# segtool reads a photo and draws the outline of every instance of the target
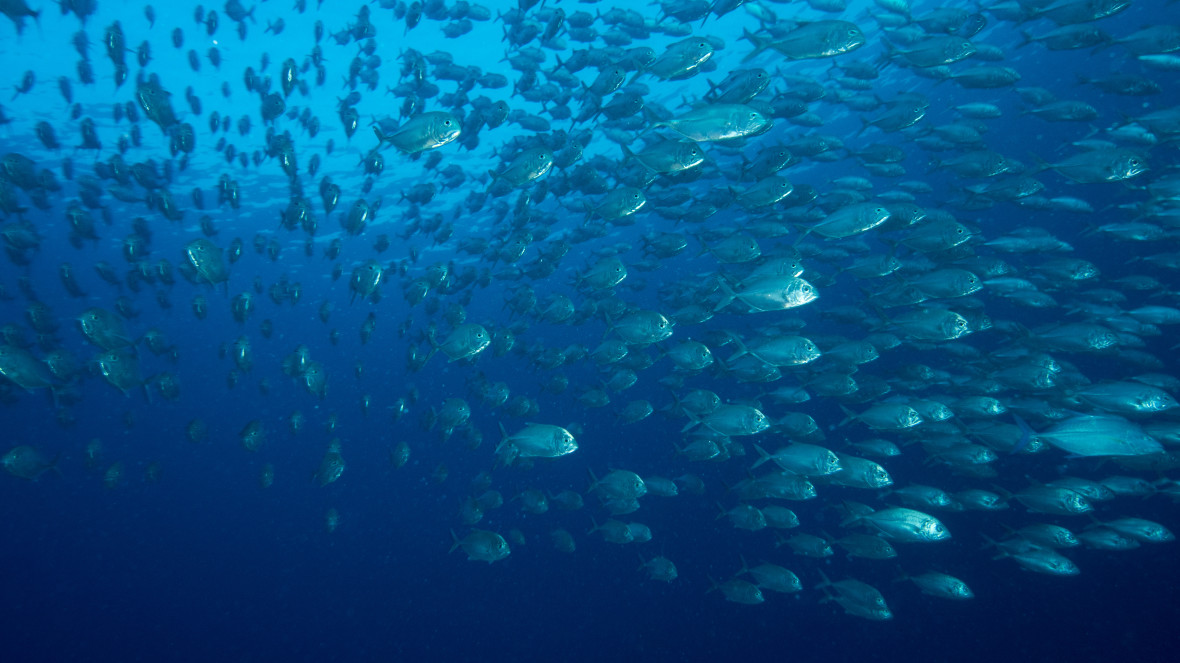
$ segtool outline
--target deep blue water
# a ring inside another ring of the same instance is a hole
[[[759,386],[708,369],[674,391],[658,381],[674,373],[669,359],[660,358],[606,408],[583,407],[576,396],[603,378],[588,357],[553,370],[536,365],[543,349],[596,348],[608,328],[602,314],[561,326],[509,313],[503,304],[511,290],[528,283],[541,303],[563,293],[582,311],[596,299],[569,286],[574,273],[613,252],[630,268],[615,296],[632,306],[673,315],[671,289],[742,271],[690,248],[642,272],[641,235],[653,231],[700,233],[741,227],[752,217],[734,204],[702,224],[676,224],[647,209],[592,241],[573,243],[552,277],[508,279],[513,267],[456,250],[469,237],[506,240],[518,190],[459,213],[468,193],[483,191],[509,140],[536,133],[512,123],[481,130],[474,150],[445,144],[439,168],[458,164],[468,178],[416,212],[454,223],[454,237],[440,245],[423,233],[403,237],[415,212],[400,194],[439,175],[392,149],[368,193],[360,160],[374,144],[370,118],[397,114],[403,99],[394,94],[406,50],[451,52],[455,62],[518,78],[504,58],[504,2],[462,38],[443,38],[445,21],[425,19],[410,31],[391,9],[370,3],[380,78],[374,90],[360,81],[360,130],[347,139],[336,110],[358,41],[340,45],[330,36],[355,23],[360,3],[331,2],[298,13],[288,1],[257,4],[243,41],[222,5],[215,34],[195,23],[189,3],[156,3],[150,28],[141,4],[106,1],[83,21],[46,1],[39,20],[0,25],[0,69],[16,86],[25,70],[36,72],[33,89],[3,100],[2,151],[26,154],[63,184],[39,210],[25,191],[14,194],[27,211],[4,218],[34,224],[42,243],[0,262],[3,319],[37,340],[25,311],[34,300],[46,304],[61,325],[33,354],[64,348],[84,366],[72,399],[3,383],[3,449],[30,444],[58,464],[33,481],[0,475],[0,626],[5,660],[595,660],[626,656],[652,660],[1070,660],[1171,660],[1177,595],[1174,543],[1146,544],[1132,551],[1068,550],[1082,574],[1064,578],[1026,572],[983,545],[1029,522],[1053,522],[1081,531],[1089,519],[1031,514],[1018,504],[997,513],[938,511],[954,538],[931,544],[900,544],[897,560],[805,559],[776,546],[772,531],[742,532],[716,516],[739,502],[728,488],[749,477],[755,441],[771,450],[787,442],[778,432],[737,439],[746,454],[723,461],[690,461],[675,453],[686,418],[658,413],[632,426],[616,423],[616,410],[636,398],[662,408],[692,388],[712,389],[727,401],[753,399],[794,379]],[[992,370],[985,355],[1016,346],[1039,347],[1011,323],[1033,330],[1062,320],[1103,322],[1076,310],[1086,289],[1111,288],[1127,295],[1120,308],[1176,304],[1176,272],[1136,259],[1175,251],[1175,228],[1157,219],[1166,236],[1153,242],[1114,241],[1095,227],[1132,220],[1150,196],[1143,186],[1175,175],[1176,133],[1143,150],[1151,170],[1125,183],[1078,184],[1051,170],[1034,173],[1048,197],[1072,196],[1090,203],[1093,214],[1043,211],[1001,201],[986,209],[964,209],[961,186],[984,183],[929,166],[966,148],[933,153],[915,143],[927,129],[953,123],[960,103],[995,102],[1004,116],[984,122],[983,146],[1030,168],[1074,154],[1073,141],[1101,137],[1130,119],[1177,107],[1176,72],[1148,68],[1124,46],[1059,52],[1021,43],[1020,29],[1039,36],[1056,27],[1044,18],[1017,25],[999,11],[981,10],[989,25],[971,41],[1000,48],[1003,62],[954,62],[952,72],[980,65],[1012,66],[1022,77],[1013,87],[973,90],[886,65],[869,92],[888,102],[903,93],[923,93],[930,105],[918,126],[897,134],[860,126],[886,109],[857,112],[836,100],[830,63],[886,58],[880,6],[858,1],[839,14],[765,1],[781,22],[842,17],[865,31],[866,46],[838,57],[790,62],[771,53],[741,64],[751,45],[738,37],[760,23],[746,8],[692,26],[693,33],[721,39],[707,71],[682,82],[643,77],[646,104],[678,112],[735,68],[760,65],[775,74],[764,101],[787,87],[782,75],[812,77],[830,94],[807,105],[824,123],[812,129],[779,118],[768,133],[746,139],[744,155],[812,133],[840,137],[851,150],[879,141],[905,149],[904,178],[874,177],[844,152],[831,163],[806,158],[779,174],[830,195],[839,176],[869,177],[876,193],[898,190],[898,179],[931,184],[915,203],[948,212],[980,232],[970,250],[1004,259],[1054,297],[1057,307],[1019,307],[986,288],[972,298],[996,324],[957,341],[982,353],[975,359],[941,344],[905,343],[855,373],[894,382],[905,367],[924,363],[962,379],[920,392],[950,402],[971,392],[961,383]],[[98,161],[108,161],[133,124],[113,118],[112,105],[132,101],[140,72],[158,75],[180,120],[196,127],[196,148],[186,161],[169,153],[167,136],[141,116],[142,144],[125,152],[126,163],[172,161],[171,192],[185,217],[173,223],[145,205],[102,197],[112,223],[97,222],[98,240],[71,247],[65,209]],[[819,250],[847,244],[794,229],[784,237],[758,239],[764,255],[783,255],[797,244],[821,298],[792,311],[740,314],[732,307],[701,324],[677,324],[670,343],[695,338],[723,359],[733,352],[713,342],[721,329],[745,338],[797,319],[822,349],[891,328],[877,323],[868,284],[837,273],[853,256],[821,257]],[[318,136],[287,115],[272,124],[294,138],[301,184],[320,226],[308,255],[303,232],[278,227],[292,188],[276,159],[227,164],[219,137],[250,155],[265,149],[267,127],[242,77],[247,66],[276,80],[281,62],[309,58],[315,21],[323,20],[326,82],[320,87],[311,68],[285,103],[320,119]],[[1123,473],[1166,485],[1175,472],[1135,471],[1110,460],[1073,460],[1056,448],[1034,455],[1000,455],[994,478],[971,478],[930,463],[920,444],[909,444],[900,457],[880,459],[895,484],[1011,490],[1066,475],[1095,479]],[[164,399],[155,381],[124,394],[84,367],[97,353],[73,319],[89,306],[113,309],[122,295],[138,313],[124,323],[136,338],[154,326],[177,348],[177,362],[137,349],[145,379],[169,371],[180,381],[179,399]],[[147,261],[179,265],[207,214],[223,249],[237,236],[245,245],[226,285],[108,285],[92,269],[101,260],[129,272],[122,245],[138,216],[152,229]],[[618,518],[650,526],[651,542],[614,545],[587,531],[610,516],[587,486],[614,468],[660,477],[700,476],[705,493],[642,497],[640,510]],[[514,352],[451,364],[439,353],[416,373],[406,367],[411,345],[425,351],[428,324],[448,333],[447,309],[458,306],[490,330],[517,325]],[[1048,230],[1101,270],[1095,281],[1073,286],[1034,276],[1050,255],[1000,255],[982,242],[1028,226]],[[565,190],[571,169],[556,168],[531,189],[534,241],[517,267],[582,226],[584,193]],[[1176,371],[1173,327],[1154,335],[1127,333],[1162,363],[1152,370],[1119,353],[1048,352],[1093,383]],[[447,551],[467,530],[459,511],[483,472],[506,501],[475,525],[512,539],[511,556],[490,566]],[[523,468],[497,465],[498,423],[517,431],[529,420],[575,429],[579,451]],[[805,590],[751,606],[727,602],[709,583],[732,577],[744,559],[778,563],[798,573]],[[841,404],[860,412],[870,404],[814,395],[799,406],[760,399],[772,419],[797,410],[815,418],[833,450],[872,436],[913,443],[917,436],[841,425]],[[819,499],[790,503],[806,533],[841,536],[841,500],[896,506],[890,495],[817,483]],[[870,582],[885,595],[894,618],[880,623],[847,616],[816,589],[821,574]],[[402,291],[432,265],[454,260],[452,271],[487,270],[489,280],[412,305]],[[1031,116],[1015,88],[1038,86],[1098,110],[1094,121],[1050,123]],[[1174,4],[1142,1],[1092,24],[1118,38],[1151,23],[1180,23]],[[896,580],[900,572],[945,571],[968,582],[977,597],[961,603],[931,598]],[[1137,516],[1177,527],[1173,499],[1159,494],[1096,504],[1098,519]],[[536,402],[540,412],[521,418],[482,404],[469,385],[479,373]],[[327,369],[328,395],[319,399],[283,373],[280,362],[300,343]],[[131,49],[148,40],[153,58],[143,69],[128,52],[129,78],[117,88],[102,34],[117,19]],[[527,489],[582,492],[584,509],[527,515],[512,498]],[[445,441],[421,422],[448,397],[471,404],[471,424]],[[1077,80],[1120,72],[1151,78],[1163,91],[1144,97],[1111,95]],[[380,301],[350,301],[350,271],[371,257],[388,267]],[[98,127],[102,151],[78,150],[79,127],[56,85],[68,76],[74,99]],[[592,130],[585,159],[621,157],[601,118],[578,126],[554,118],[554,130]],[[358,197],[383,203],[364,233],[350,238],[340,220]],[[312,477],[334,437],[348,465],[340,480],[321,488]],[[544,118],[552,112],[513,94],[512,86],[470,91]],[[680,575],[671,585],[648,580],[639,561],[657,555],[673,559]],[[95,84],[81,84],[72,39],[79,29],[88,34]],[[253,369],[240,373],[220,350],[244,335],[252,346]],[[1071,385],[1040,392],[1001,391],[996,398],[1070,403]],[[737,185],[711,170],[688,185],[697,200]],[[223,173],[240,183],[241,209],[217,205],[216,184]],[[339,208],[324,215],[317,187],[325,174],[343,188]],[[275,304],[266,289],[283,278],[302,285],[300,302]],[[736,147],[705,144],[710,163],[732,175]],[[243,450],[238,433],[256,419],[267,431],[259,451]],[[244,324],[233,320],[230,299],[252,291],[257,308]],[[880,254],[907,234],[870,231],[858,238]],[[69,298],[57,272],[71,262],[87,297]],[[566,2],[530,10],[601,11],[629,4]],[[36,121],[50,121],[63,148],[47,150],[33,134]],[[825,313],[858,305],[873,322],[848,325]],[[1137,273],[1156,277],[1162,287],[1140,292],[1116,280]],[[549,536],[558,527],[574,535],[576,552],[555,551]],[[547,72],[581,43],[544,49]],[[401,441],[413,450],[405,467],[392,467],[389,452]],[[559,372],[571,382],[563,395],[540,388]],[[230,132],[209,131],[211,112],[233,118]],[[431,96],[420,109],[472,113]],[[633,44],[663,49],[678,38],[656,34]],[[281,247],[274,261],[253,248],[258,236]],[[366,344],[357,332],[371,311],[378,325]],[[194,418],[209,428],[197,444],[185,435]],[[897,254],[920,273],[923,257],[902,247]],[[102,457],[90,467],[84,449],[99,439]],[[205,320],[191,312],[196,295],[209,301]],[[288,430],[294,410],[307,416],[302,432]],[[335,262],[323,254],[335,238],[344,246]],[[202,102],[199,116],[184,98],[188,86]],[[392,416],[398,398],[412,401],[404,418]],[[258,477],[272,463],[275,484],[263,488]],[[263,30],[280,15],[286,28],[277,36]],[[380,254],[372,246],[383,232],[393,244]],[[205,209],[196,209],[190,191],[203,189]],[[323,160],[315,177],[306,166],[314,153]],[[170,43],[176,26],[185,32],[182,49]],[[199,72],[188,66],[188,50],[199,52]],[[1143,420],[1176,422],[1173,410]],[[235,127],[242,115],[253,125],[244,136]],[[937,6],[917,1],[916,18]],[[660,7],[635,5],[650,20]],[[103,482],[115,462],[122,477]],[[219,48],[220,68],[205,54]]]

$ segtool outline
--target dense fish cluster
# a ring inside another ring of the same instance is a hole
[[[0,0],[7,75],[28,68],[0,109],[0,235],[3,241],[0,401],[60,437],[21,432],[6,437],[2,468],[31,491],[98,479],[114,490],[185,471],[154,458],[212,446],[267,488],[280,481],[332,492],[358,481],[421,482],[448,515],[423,539],[491,564],[526,545],[555,555],[632,544],[643,560],[634,582],[690,583],[732,602],[755,605],[791,593],[873,621],[893,618],[887,596],[914,591],[957,602],[993,588],[971,584],[980,561],[1063,577],[1086,573],[1077,549],[1102,551],[1085,559],[1113,567],[1120,552],[1174,540],[1168,526],[1142,513],[1180,496],[1175,341],[1180,218],[1180,24],[1153,0],[1028,0],[944,5],[918,0],[664,0],[642,3],[439,0],[151,6],[110,19],[97,0]],[[742,551],[728,570],[685,566],[649,503],[714,505],[723,529],[703,524],[695,536],[724,536]],[[168,421],[131,444],[115,442],[143,416]],[[38,51],[68,53],[73,67],[29,65]],[[956,540],[980,554],[916,556]],[[389,460],[367,473],[349,460],[376,450]],[[348,509],[331,507],[326,528],[350,527]],[[76,26],[72,35],[43,27],[50,19]]]

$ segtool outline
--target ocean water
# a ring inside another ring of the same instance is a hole
[[[1036,454],[998,448],[986,471],[938,463],[934,437],[979,444],[990,421],[1014,424],[1013,411],[1044,434],[1058,419],[1114,411],[1168,445],[1175,438],[1175,410],[1134,414],[1078,398],[1086,387],[1150,374],[1176,379],[1175,326],[1137,323],[1126,311],[1149,305],[1175,307],[1177,70],[1165,59],[1180,43],[1149,46],[1122,40],[1146,26],[1180,24],[1175,3],[1137,1],[1092,25],[1116,41],[1095,48],[1052,50],[1021,33],[1041,37],[1059,26],[1029,6],[1018,21],[1016,4],[950,4],[988,20],[970,40],[980,50],[944,69],[905,65],[920,36],[916,21],[945,5],[912,2],[911,21],[894,4],[854,1],[832,12],[805,3],[751,2],[720,17],[663,19],[660,4],[486,2],[490,18],[451,38],[461,19],[427,17],[411,28],[391,3],[316,2],[248,4],[243,39],[229,7],[205,4],[220,19],[215,31],[194,20],[197,5],[156,2],[32,3],[40,18],[0,23],[0,71],[17,87],[33,71],[32,89],[1,98],[3,152],[26,155],[62,188],[6,186],[15,203],[3,218],[7,259],[0,262],[5,347],[21,343],[39,360],[62,349],[79,364],[71,377],[28,389],[3,380],[2,451],[32,446],[40,455],[28,476],[11,469],[0,477],[0,633],[5,661],[602,660],[1171,661],[1177,603],[1175,543],[1060,551],[1081,570],[1068,578],[1024,570],[986,541],[1008,537],[1008,529],[1052,522],[1078,532],[1094,527],[1090,516],[1032,513],[1013,498],[1006,510],[925,509],[952,532],[949,541],[897,543],[897,558],[853,559],[842,548],[823,560],[793,554],[781,541],[801,532],[836,539],[863,530],[843,523],[851,501],[878,509],[903,505],[894,489],[922,485],[999,494],[1066,477],[1138,476],[1159,491],[1094,503],[1093,519],[1140,517],[1176,528],[1174,459],[1077,458],[1051,446]],[[792,509],[798,529],[744,531],[717,514],[742,503],[734,489],[773,464],[755,467],[755,445],[774,451],[792,440],[861,456],[850,444],[883,437],[902,446],[900,457],[878,458],[894,485],[877,491],[828,485],[815,476],[816,499],[747,501]],[[770,87],[749,101],[804,103],[814,119],[775,117],[772,128],[737,141],[700,143],[706,162],[684,176],[648,175],[619,148],[640,134],[678,138],[656,125],[702,104],[714,84],[739,68],[763,67]],[[652,73],[626,75],[647,109],[629,118],[571,121],[588,101],[562,70],[589,86],[595,67],[569,72],[576,50],[604,48],[610,10],[630,9],[649,23],[627,48],[651,47],[657,55],[688,36],[707,37],[714,55],[684,79],[663,80]],[[889,306],[890,288],[974,256],[1004,261],[1053,304],[1030,307],[984,279],[983,290],[922,305],[953,309],[970,321],[971,333],[952,341],[909,337],[894,321],[917,306]],[[808,229],[855,197],[838,177],[867,179],[863,200],[896,202],[905,182],[925,182],[913,204],[965,224],[972,240],[941,252],[915,249],[921,229],[884,226],[841,240]],[[820,297],[791,310],[751,311],[742,301],[723,306],[716,279],[738,288],[755,261],[727,264],[703,250],[737,233],[756,234],[763,262],[797,256]],[[822,359],[814,367],[783,368],[781,381],[747,383],[729,367],[735,344],[786,330],[813,339],[823,352],[849,341],[892,333],[902,343],[857,368]],[[691,424],[673,399],[708,388],[728,403],[756,404],[774,422],[790,413],[809,415],[820,433],[802,439],[776,429],[732,438],[716,460],[693,460],[679,451],[709,424]],[[638,381],[596,408],[577,398],[619,367],[597,365],[590,352],[611,337],[613,303],[658,312],[675,322],[670,340],[629,347]],[[840,408],[858,413],[895,398],[946,402],[986,393],[1009,407],[993,420],[956,416],[951,432],[928,421],[912,430],[871,431]],[[370,125],[381,118],[447,110],[464,121],[458,140],[413,157],[385,147],[383,172],[366,174],[363,161],[378,144]],[[864,31],[864,46],[836,56],[790,59],[772,49],[743,61],[754,50],[742,33],[845,19]],[[91,306],[119,312],[142,376],[123,391],[109,384],[76,318]],[[794,145],[798,161],[778,173],[817,200],[746,210],[732,196],[754,186],[741,161],[772,145]],[[497,450],[501,426],[514,433],[530,422],[564,426],[577,437],[578,451],[555,459],[522,459],[506,466]],[[727,601],[714,584],[729,581],[745,564],[777,563],[798,575],[804,589],[749,606]],[[612,514],[590,489],[612,469],[679,480],[675,498],[646,494],[634,513]],[[579,162],[555,167],[536,181],[498,192],[487,171],[501,171],[522,145],[565,155],[575,139],[586,151]],[[441,351],[413,370],[460,315],[516,345],[502,356],[489,347],[472,360],[450,361]],[[192,282],[181,273],[204,216],[222,250],[242,242],[226,283]],[[189,155],[170,150],[170,136],[145,116],[136,81],[155,75],[196,144]],[[1074,182],[1062,161],[1087,150],[1125,150],[1148,165],[1147,172]],[[872,622],[846,613],[818,585],[851,578],[876,586],[888,602],[892,619]],[[102,177],[119,153],[126,164],[153,164],[183,217],[170,221],[137,181]],[[1086,322],[1119,333],[1115,347],[1097,351],[1052,346],[1042,339],[1055,325]],[[507,76],[507,87],[442,79],[432,54],[414,85],[412,52],[450,54],[456,64]],[[1043,352],[1065,367],[1056,385],[1042,389],[990,382],[1005,368],[1029,366]],[[289,57],[298,81],[273,123],[260,115],[261,95],[244,81],[247,67],[281,96],[279,75]],[[508,538],[511,555],[490,565],[451,548],[476,527]],[[975,597],[949,602],[920,592],[903,574],[943,572],[965,580]],[[649,202],[634,215],[585,219],[607,191],[640,184]],[[1035,111],[1028,88],[1091,106],[1095,117],[1050,122]],[[283,362],[300,344],[328,375],[321,398],[283,371]],[[938,166],[981,149],[1004,155],[1010,171],[993,179]],[[980,66],[1011,67],[1020,80],[984,90],[938,79]],[[573,284],[596,260],[617,255],[628,277],[610,291]],[[854,154],[874,143],[901,147],[904,175],[873,174]],[[1042,228],[1070,250],[1006,252],[988,241]],[[665,353],[687,339],[706,343],[715,362],[703,371],[678,371]],[[578,492],[586,505],[526,513],[518,496],[526,490]],[[1045,188],[1026,200],[967,190],[1025,173]],[[814,391],[818,376],[847,375],[884,395],[828,397]],[[591,529],[612,518],[649,527],[651,541],[621,545]],[[376,259],[385,270],[379,297],[358,297],[349,288],[354,268]],[[896,256],[899,273],[879,279],[853,278],[846,268],[865,255]],[[267,155],[268,131],[291,133],[298,174],[292,179]],[[552,84],[551,101],[530,100],[530,85],[507,55],[540,54],[537,86]],[[95,239],[77,238],[66,211],[90,185],[101,206],[74,203],[95,221]],[[1151,95],[1118,94],[1086,81],[1129,74],[1159,85]],[[448,398],[464,399],[471,421],[444,437],[434,415]],[[919,98],[925,115],[910,128],[883,132],[879,117]],[[315,234],[279,222],[298,190],[310,201]],[[644,249],[646,234],[682,232],[688,249],[663,258]],[[127,79],[119,85],[105,38],[117,20],[127,47]],[[431,267],[447,266],[454,288],[434,288],[417,303],[407,294]],[[566,12],[558,40],[512,45],[508,33],[543,32],[556,9]],[[691,192],[680,210],[695,221],[658,213],[656,199],[677,187]],[[343,222],[358,198],[377,208],[360,234],[347,234]],[[518,112],[496,128],[467,122],[493,101]],[[641,564],[659,555],[674,561],[679,575],[672,583],[651,580]],[[489,489],[503,494],[504,506],[464,519],[463,506]],[[346,466],[338,479],[322,486],[320,466],[333,440]],[[480,379],[506,384],[514,401],[493,407],[478,396]],[[595,42],[572,39],[575,11],[597,14]],[[628,401],[648,400],[658,411],[633,425],[618,419]],[[347,137],[340,117],[342,99],[357,90],[358,130]],[[801,154],[803,137],[836,137],[844,146],[818,155]],[[832,63],[876,66],[877,79],[841,80]],[[560,324],[544,311],[557,295],[569,297],[577,313]],[[811,400],[791,405],[766,394],[787,385],[811,390]],[[82,84],[76,35],[88,36],[93,84]],[[956,106],[993,103],[998,119],[966,120]],[[319,192],[324,176],[341,186],[339,205],[327,214]],[[94,121],[102,149],[79,149],[82,117]],[[1110,224],[1145,222],[1159,234],[1131,240]],[[223,175],[239,185],[240,208],[217,202]],[[28,307],[43,303],[58,325],[39,334]],[[515,314],[505,302],[527,287],[538,304]],[[58,273],[69,262],[84,294],[71,297]],[[1072,259],[1098,272],[1089,279],[1053,270]],[[324,26],[319,84],[312,58],[317,20]],[[243,449],[241,432],[258,421],[266,440]],[[250,292],[255,308],[242,322],[230,302]],[[51,150],[37,135],[37,122],[53,127],[61,147]],[[422,184],[436,187],[430,200],[415,203],[402,196]],[[235,341],[245,338],[251,368],[234,365]],[[572,534],[576,551],[556,550],[550,532]],[[374,33],[346,33],[366,8]],[[940,372],[925,383],[906,378],[916,364]],[[166,339],[161,355],[142,339],[150,328]],[[605,178],[605,191],[585,183],[589,163]],[[1053,197],[1083,200],[1090,212],[1065,210]],[[36,229],[37,246],[17,246],[19,230]],[[94,268],[111,264],[120,283],[104,283]],[[161,260],[170,264],[174,285],[155,279]],[[781,223],[780,237],[755,229],[757,221]],[[511,260],[512,243],[530,235],[520,260]],[[564,375],[570,386],[562,394],[543,386]],[[426,4],[461,16],[462,2]],[[400,468],[390,460],[399,443],[410,459]],[[180,387],[172,399],[160,388],[171,375]],[[377,324],[366,342],[359,332],[372,313]],[[1125,298],[1102,307],[1100,290]],[[151,44],[146,65],[137,61],[141,43]],[[138,122],[113,108],[137,106]],[[709,319],[689,320],[693,302]]]

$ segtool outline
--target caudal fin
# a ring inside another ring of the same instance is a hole
[[[744,28],[743,33],[741,38],[745,39],[751,43],[755,48],[742,58],[742,62],[746,62],[760,54],[768,47],[769,41],[764,39]]]
[[[713,312],[715,313],[728,306],[737,298],[737,294],[729,284],[723,277],[719,277],[717,281],[720,290],[724,295],[714,307]]]
[[[754,443],[755,450],[759,454],[759,458],[755,462],[751,469],[755,469],[767,462],[773,460],[772,455],[759,445]]]

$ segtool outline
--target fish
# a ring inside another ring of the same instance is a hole
[[[553,154],[545,148],[533,148],[523,152],[510,162],[500,172],[489,170],[488,173],[495,183],[503,183],[512,188],[516,188],[540,178],[549,172],[553,165]]]
[[[573,435],[566,429],[556,426],[544,424],[529,424],[523,429],[510,435],[501,426],[502,440],[496,450],[496,455],[507,454],[510,459],[521,458],[554,458],[572,453],[579,448]]]
[[[441,111],[432,111],[416,115],[400,125],[388,129],[377,123],[374,124],[374,131],[378,139],[377,150],[388,144],[407,154],[414,155],[441,147],[460,139],[462,128],[458,119],[452,113]]]
[[[813,59],[836,56],[853,51],[863,46],[866,42],[865,36],[858,26],[851,22],[839,20],[821,20],[802,24],[782,37],[771,40],[760,37],[744,29],[743,36],[755,47],[742,61],[750,60],[767,49],[774,50],[789,60]]]
[[[199,279],[214,286],[220,283],[226,283],[229,278],[229,270],[224,261],[224,250],[204,238],[198,238],[189,243],[185,248],[185,257]]]
[[[321,487],[326,486],[339,480],[347,466],[341,453],[341,445],[338,440],[332,440],[318,468],[313,475],[313,480]]]
[[[448,358],[452,362],[465,359],[471,359],[477,356],[489,347],[491,343],[491,338],[484,326],[473,323],[465,323],[457,327],[441,342],[435,342],[433,335],[429,338],[431,345],[431,354],[441,350]]]
[[[893,619],[892,614],[879,590],[866,583],[853,579],[847,579],[834,582],[830,581],[824,573],[820,572],[823,581],[816,586],[835,602],[842,607],[847,614],[877,621],[883,621]],[[829,587],[835,594],[829,594]]]
[[[741,138],[765,132],[772,126],[772,122],[756,109],[742,104],[718,104],[707,105],[684,114],[677,118],[664,122],[658,122],[652,127],[666,127],[688,139],[698,142],[720,141]]]
[[[468,557],[468,561],[483,561],[489,564],[506,559],[512,552],[507,542],[500,534],[486,530],[474,529],[461,540],[451,531],[453,542],[451,552],[460,548]]]
[[[1102,414],[1074,416],[1053,426],[1047,430],[1037,434],[1037,439],[1078,456],[1130,456],[1163,453],[1163,448],[1161,444],[1143,431],[1138,425],[1122,417]]]
[[[45,364],[29,351],[21,347],[9,345],[0,345],[0,375],[25,390],[30,392],[37,389],[54,387],[56,383],[53,375]]]
[[[60,456],[56,456],[52,459],[46,459],[44,455],[34,447],[27,445],[19,445],[6,452],[0,459],[0,466],[11,475],[27,481],[35,481],[46,472],[52,470],[60,472],[57,467]]]
[[[907,508],[890,508],[855,516],[845,521],[842,525],[863,524],[874,529],[886,538],[906,542],[931,542],[949,539],[950,535],[945,526],[936,518],[925,513]]]

